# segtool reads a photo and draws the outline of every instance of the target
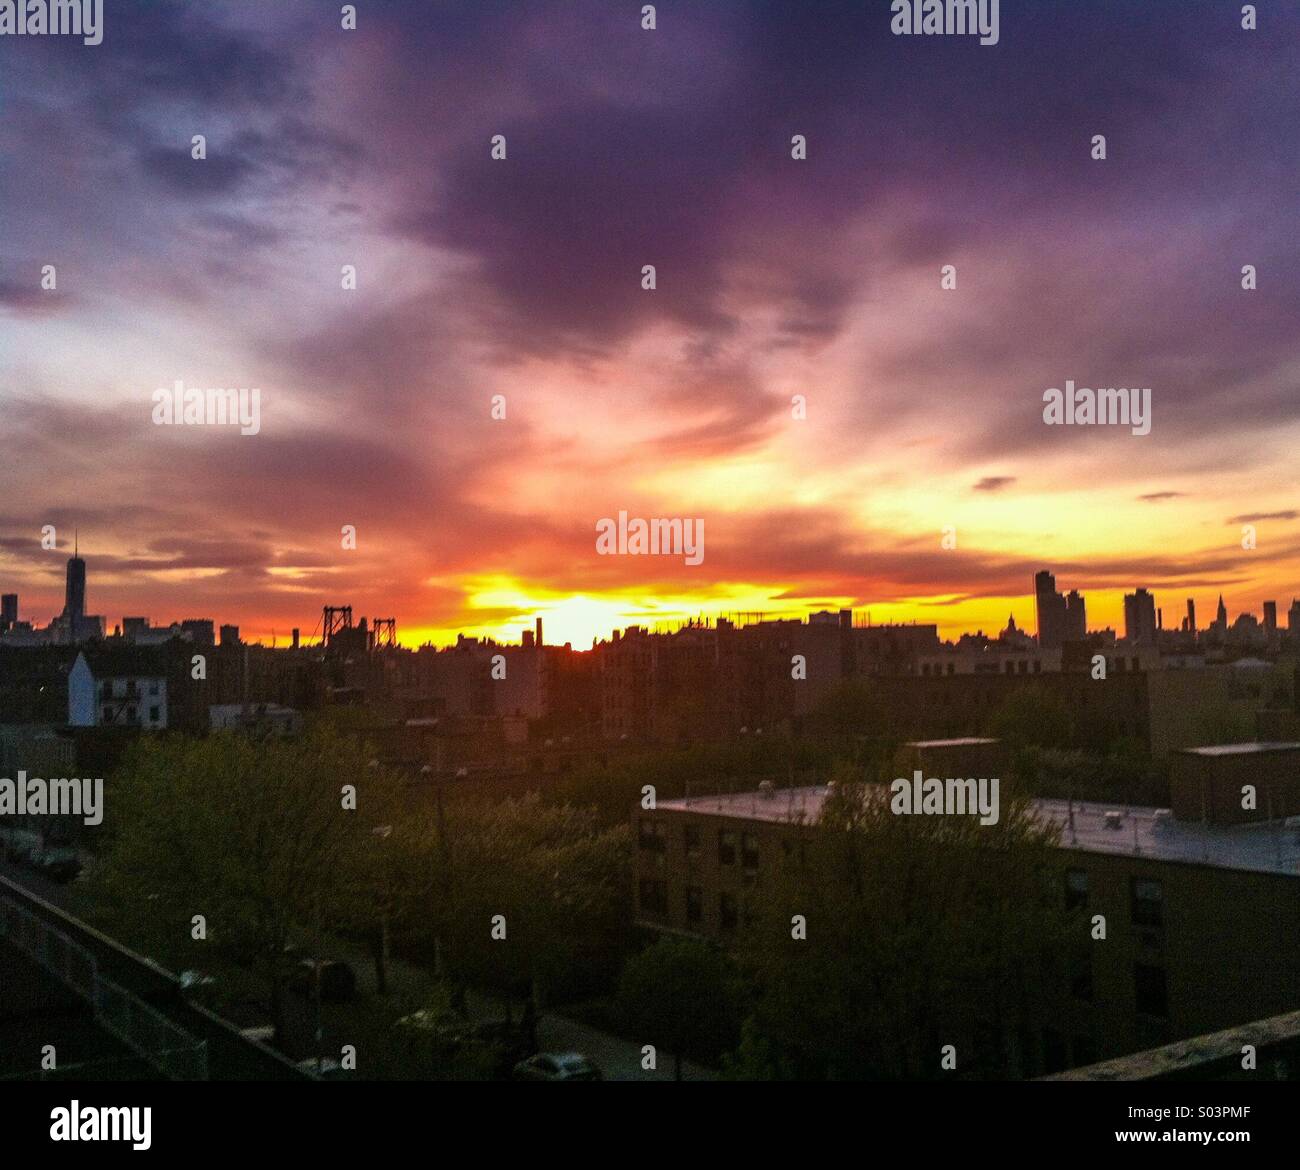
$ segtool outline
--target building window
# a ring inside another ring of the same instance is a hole
[[[750,832],[744,832],[741,839],[742,851],[742,865],[747,870],[756,870],[759,865],[759,844],[757,835]]]
[[[700,855],[702,847],[702,836],[699,826],[688,824],[685,828],[685,846],[686,856],[694,858]]]
[[[1164,1019],[1168,1014],[1168,1003],[1165,971],[1163,967],[1146,964],[1135,964],[1134,969],[1136,1009],[1139,1014]]]
[[[655,915],[664,915],[667,910],[667,892],[666,883],[660,880],[652,879],[641,879],[639,883],[640,904],[643,912]]]
[[[155,697],[159,695],[159,683],[156,681],[151,681],[149,688],[149,695]]]
[[[638,844],[640,849],[661,854],[665,851],[665,846],[663,826],[659,822],[643,817],[639,822],[639,829]]]
[[[718,851],[719,863],[723,865],[734,865],[736,858],[736,837],[733,830],[719,830],[718,839]]]
[[[1087,871],[1073,868],[1067,870],[1065,876],[1065,908],[1069,910],[1087,906],[1089,889]]]
[[[697,924],[701,922],[703,917],[703,889],[698,886],[687,886],[685,891],[686,901],[686,921],[691,924]]]
[[[1163,900],[1162,883],[1150,879],[1132,878],[1131,883],[1131,919],[1133,924],[1138,926],[1159,927],[1163,926]]]
[[[722,930],[731,931],[736,929],[738,922],[738,904],[736,895],[729,893],[722,893],[719,900],[720,922]]]
[[[150,715],[149,717],[151,722],[156,723],[160,722],[160,707],[155,705],[150,708]]]

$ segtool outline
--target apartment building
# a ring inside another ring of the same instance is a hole
[[[1046,989],[1037,1028],[1021,1042],[1023,1075],[1044,1075],[1300,1008],[1300,833],[1280,820],[1231,825],[1176,820],[1170,810],[1044,800],[1035,802],[1036,813],[1059,828],[1059,886],[1065,909],[1077,908],[1080,938],[1061,964],[1072,976],[1058,988]],[[637,920],[646,927],[728,941],[752,924],[758,895],[788,864],[806,864],[828,787],[822,786],[780,790],[764,785],[753,791],[661,802],[655,810],[635,812]],[[1104,938],[1093,938],[1098,915],[1105,922]]]

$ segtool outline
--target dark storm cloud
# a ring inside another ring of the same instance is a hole
[[[0,312],[7,312],[17,316],[42,316],[68,308],[69,298],[52,290],[45,290],[40,287],[38,274],[29,281],[24,282],[12,277],[0,276]],[[39,274],[39,265],[30,265],[32,272]]]
[[[1271,520],[1277,520],[1288,521],[1297,519],[1300,515],[1296,510],[1283,510],[1274,512],[1245,514],[1229,518],[1226,523],[1231,525]]]
[[[140,160],[146,171],[177,193],[184,195],[221,195],[231,192],[256,170],[257,164],[253,158],[242,152],[238,144],[219,152],[214,148],[212,156],[200,161],[192,158],[187,143],[169,147],[153,146],[142,152]]]
[[[1147,258],[1119,241],[1110,270],[1074,273],[1065,241],[1100,228],[1102,257],[1111,233],[1160,232],[1173,207],[1214,203],[1255,189],[1250,172],[1294,179],[1296,165],[1262,144],[1294,114],[1295,99],[1274,75],[1286,52],[1273,38],[1236,36],[1236,15],[1216,5],[1188,6],[1176,22],[1147,5],[1002,4],[1003,45],[989,51],[957,38],[893,38],[886,5],[821,3],[813,19],[801,5],[719,3],[706,20],[667,6],[653,35],[595,5],[524,6],[507,21],[492,5],[451,5],[437,30],[411,6],[384,15],[407,34],[407,53],[443,53],[496,79],[461,116],[438,182],[404,184],[394,222],[400,231],[474,258],[473,281],[506,312],[496,323],[514,351],[547,353],[589,345],[604,351],[653,323],[685,328],[704,346],[726,345],[749,307],[778,305],[782,344],[819,344],[835,337],[853,300],[901,268],[932,267],[961,250],[1007,273],[1000,252],[1028,220],[1043,239],[1038,272],[1012,272],[1014,284],[989,288],[992,315],[881,358],[916,381],[929,369],[940,375],[986,351],[989,371],[1022,379],[985,405],[989,426],[970,429],[969,448],[998,440],[1033,451],[1063,440],[1041,426],[1040,392],[1080,367],[1079,378],[1141,377],[1159,385],[1161,425],[1179,435],[1237,412],[1221,392],[1232,385],[1263,427],[1291,411],[1275,387],[1257,386],[1293,348],[1283,307],[1300,297],[1300,265],[1274,264],[1271,293],[1244,313],[1225,315],[1226,299],[1238,294],[1231,253],[1202,238],[1183,256]],[[639,37],[647,55],[685,30],[726,56],[727,69],[658,88],[632,65],[617,85],[595,70],[597,46],[619,63]],[[877,255],[817,254],[855,219],[901,195],[913,208]],[[1276,193],[1257,199],[1259,229],[1235,228],[1255,252],[1293,212]],[[1209,141],[1203,121],[1227,102],[1242,109],[1243,134]],[[1113,157],[1100,170],[1087,153],[1092,132],[1107,133]],[[740,268],[764,275],[753,306],[735,277]],[[375,95],[392,135],[409,144],[400,114]],[[487,142],[497,132],[509,139],[509,160],[492,161]],[[790,134],[808,135],[808,161],[789,159]],[[657,266],[658,289],[645,293],[638,282],[643,263]],[[1155,281],[1169,289],[1156,305],[1140,286]],[[1189,349],[1206,359],[1189,378],[1185,366]],[[1081,318],[1080,295],[1096,307]]]

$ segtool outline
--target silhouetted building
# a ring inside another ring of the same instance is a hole
[[[1124,597],[1126,637],[1132,644],[1155,644],[1157,626],[1154,597],[1144,588],[1138,588],[1135,593]]]
[[[1065,597],[1065,639],[1069,641],[1083,641],[1087,634],[1087,625],[1085,601],[1081,594],[1077,590],[1073,590]]]
[[[0,630],[6,630],[13,626],[18,620],[18,596],[16,593],[0,595]]]
[[[215,643],[213,620],[208,619],[188,619],[181,622],[181,632],[195,645],[210,647]]]
[[[67,561],[64,616],[74,623],[85,615],[86,566],[84,559],[75,555]]]
[[[1035,574],[1035,592],[1038,639],[1040,647],[1046,649],[1059,649],[1066,639],[1067,617],[1067,600],[1056,591],[1055,577],[1045,570]]]
[[[129,641],[137,641],[150,629],[148,617],[130,616],[124,616],[122,620],[122,636]]]
[[[234,625],[222,625],[220,628],[220,646],[236,646],[240,644],[240,634],[239,627]]]
[[[1264,627],[1265,634],[1271,639],[1277,634],[1277,606],[1276,601],[1265,601],[1263,605]]]

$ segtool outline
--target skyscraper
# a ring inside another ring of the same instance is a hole
[[[1064,636],[1066,641],[1083,641],[1087,634],[1087,624],[1085,602],[1081,594],[1077,590],[1073,590],[1065,597],[1065,627]]]
[[[1193,598],[1187,598],[1187,629],[1189,633],[1195,634],[1197,630],[1195,608],[1195,604]]]
[[[1220,629],[1226,631],[1227,627],[1227,613],[1223,598],[1221,593],[1219,598],[1215,621],[1215,625]]]
[[[1056,591],[1055,577],[1049,572],[1044,570],[1036,574],[1034,580],[1039,647],[1053,649],[1061,647],[1066,637],[1066,599]]]
[[[1135,593],[1124,597],[1126,636],[1131,643],[1154,645],[1156,638],[1155,597],[1144,588],[1138,588]]]
[[[0,597],[0,630],[6,630],[12,627],[17,621],[18,609],[18,594],[5,594]]]
[[[1267,636],[1272,637],[1277,633],[1277,605],[1276,601],[1264,601],[1263,606],[1264,629]]]
[[[74,556],[67,561],[64,617],[74,626],[85,614],[86,563],[79,557],[74,544]]]

